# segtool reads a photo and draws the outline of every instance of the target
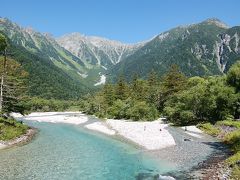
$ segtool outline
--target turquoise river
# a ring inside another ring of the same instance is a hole
[[[34,139],[26,145],[13,147],[8,149],[0,150],[0,180],[26,180],[30,179],[43,180],[89,180],[116,180],[147,179],[155,179],[157,174],[163,174],[174,170],[173,167],[164,161],[156,160],[143,151],[128,143],[123,142],[119,139],[113,138],[87,130],[80,126],[63,124],[55,124],[39,122],[26,122],[31,126],[36,127],[39,131]]]

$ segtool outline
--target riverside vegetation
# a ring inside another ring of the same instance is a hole
[[[25,134],[28,128],[27,126],[9,117],[8,113],[11,112],[17,111],[18,112],[22,112],[23,108],[19,102],[21,101],[24,96],[25,85],[25,81],[27,76],[27,73],[21,68],[20,64],[13,60],[14,59],[9,59],[7,60],[6,56],[6,52],[7,44],[6,39],[0,33],[0,51],[2,52],[3,51],[5,56],[4,58],[0,57],[0,61],[2,62],[0,66],[1,78],[1,94],[0,99],[1,107],[0,105],[1,110],[0,111],[1,115],[0,120],[0,140],[3,141],[7,141],[18,137],[23,134]]]

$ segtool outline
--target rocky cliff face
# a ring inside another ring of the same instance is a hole
[[[78,57],[86,62],[87,64],[95,66],[97,65],[102,67],[106,69],[118,63],[127,57],[132,54],[138,49],[143,46],[144,43],[140,43],[135,45],[130,45],[121,43],[121,42],[110,40],[103,38],[92,36],[86,36],[82,35],[79,33],[73,33],[64,36],[57,39],[57,42],[63,47],[71,52]]]
[[[232,56],[239,56],[240,54],[239,39],[239,35],[240,31],[236,31],[234,34],[235,35],[232,35],[225,33],[218,35],[219,39],[219,41],[217,41],[215,47],[216,61],[220,71],[223,72],[226,70],[226,66],[229,61],[231,60]],[[238,29],[240,30],[240,28]]]

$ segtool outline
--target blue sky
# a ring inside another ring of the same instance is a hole
[[[155,0],[37,0],[0,0],[0,16],[9,18],[11,20],[23,26],[31,27],[40,32],[48,32],[57,37],[67,33],[75,32],[79,32],[86,35],[93,35],[121,41],[127,43],[133,43],[149,39],[155,35],[177,26],[199,22],[211,17],[215,17],[220,19],[231,26],[240,25],[240,0]]]

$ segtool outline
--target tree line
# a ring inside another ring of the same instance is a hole
[[[230,69],[227,74],[219,76],[199,77],[197,76],[188,78],[180,71],[177,65],[172,65],[167,73],[161,77],[157,76],[156,72],[152,71],[149,73],[148,78],[144,80],[140,78],[135,74],[130,82],[125,82],[123,75],[119,78],[116,84],[106,84],[102,90],[93,95],[88,95],[81,101],[81,109],[88,114],[93,114],[101,118],[130,119],[138,121],[139,120],[145,120],[150,121],[162,117],[167,117],[169,121],[177,125],[194,124],[201,122],[215,122],[219,120],[234,119],[238,119],[240,115],[240,62],[236,62]]]

